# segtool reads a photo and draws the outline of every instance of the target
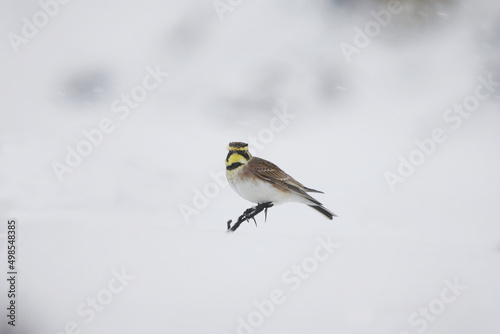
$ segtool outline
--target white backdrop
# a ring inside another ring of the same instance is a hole
[[[494,1],[364,2],[349,4],[339,1],[101,1],[21,1],[0,3],[0,97],[0,231],[1,277],[7,277],[7,219],[18,219],[17,247],[16,326],[8,325],[8,284],[0,284],[1,333],[263,333],[448,333],[499,333],[500,284],[499,172],[499,27],[500,10]],[[250,141],[252,154],[273,161],[305,185],[326,192],[316,197],[339,216],[330,222],[306,206],[287,204],[269,209],[267,222],[259,215],[257,225],[244,223],[233,235],[225,232],[227,220],[236,218],[252,204],[238,197],[224,181],[224,160],[229,141]]]

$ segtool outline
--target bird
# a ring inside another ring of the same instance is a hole
[[[243,142],[230,142],[227,148],[228,152],[225,162],[226,168],[226,177],[230,185],[235,192],[243,198],[251,202],[261,205],[265,203],[269,206],[276,205],[288,202],[297,202],[305,204],[316,210],[328,219],[332,219],[338,216],[323,206],[323,204],[307,193],[324,193],[320,191],[306,187],[285,172],[276,165],[264,159],[257,157],[253,157],[248,150],[248,144]]]

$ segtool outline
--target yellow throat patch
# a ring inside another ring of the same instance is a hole
[[[232,170],[237,168],[247,163],[252,157],[248,150],[248,144],[240,142],[231,142],[227,148],[229,151],[225,162],[227,170]]]

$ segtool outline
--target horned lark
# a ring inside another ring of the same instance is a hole
[[[279,204],[287,202],[300,202],[308,205],[322,214],[327,218],[331,220],[336,215],[327,209],[318,201],[308,194],[308,192],[323,193],[321,192],[304,186],[286,173],[273,163],[257,157],[253,157],[248,150],[248,144],[240,142],[231,142],[228,147],[229,152],[226,158],[226,176],[232,188],[242,197],[252,202],[259,204],[267,203],[272,204]]]

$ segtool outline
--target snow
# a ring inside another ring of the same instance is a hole
[[[387,8],[385,3],[361,3],[355,8],[340,1],[309,1],[241,2],[221,20],[211,2],[120,3],[92,0],[61,5],[56,16],[15,53],[6,34],[21,33],[24,16],[30,19],[41,8],[35,0],[0,4],[2,52],[0,147],[0,247],[2,275],[6,277],[6,223],[9,218],[18,219],[18,284],[16,328],[6,325],[7,285],[0,285],[1,333],[356,333],[498,333],[500,329],[500,231],[498,217],[500,178],[498,92],[494,91],[458,123],[446,121],[443,115],[475,94],[481,77],[498,79],[498,10],[493,1],[446,2],[400,13],[348,63],[339,46],[341,42],[353,43],[354,29],[373,19],[369,11]],[[270,208],[266,223],[263,215],[229,235],[225,225],[253,204],[237,196],[222,177],[229,141],[250,141],[252,154],[274,162],[306,186],[326,192],[316,198],[339,217],[329,221],[305,205],[290,203]],[[107,119],[114,128],[101,139],[71,172],[56,176],[54,161],[66,165],[67,147],[75,150],[86,138],[83,132],[97,129]],[[392,190],[385,173],[397,173],[401,158],[416,157],[417,143],[433,141],[434,148],[404,181],[395,183]],[[124,95],[134,95],[144,83],[149,67],[169,74],[124,116],[113,108],[114,101],[125,107]],[[436,143],[433,130],[440,129],[446,139]]]

